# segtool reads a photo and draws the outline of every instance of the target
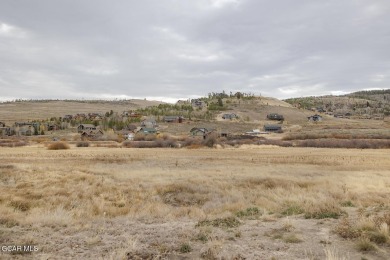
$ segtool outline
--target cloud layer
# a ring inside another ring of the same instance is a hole
[[[114,1],[90,0],[34,1],[4,0],[0,9],[0,99],[25,98],[115,98],[146,97],[163,99],[167,97],[175,99],[202,96],[213,91],[241,91],[281,98],[300,96],[350,92],[363,89],[390,88],[390,2],[383,0],[364,1],[360,0],[299,1],[281,0],[272,1],[258,0],[196,0],[190,1],[172,0]]]

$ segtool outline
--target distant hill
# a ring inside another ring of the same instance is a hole
[[[312,110],[322,110],[336,114],[344,114],[349,113],[353,116],[368,117],[378,117],[390,115],[390,89],[385,90],[380,90],[362,91],[351,93],[346,95],[334,96],[333,95],[314,97],[315,96],[307,97],[286,99],[284,101],[296,107]]]
[[[121,112],[127,110],[132,110],[161,104],[164,102],[135,99],[130,100],[113,101],[95,100],[42,100],[22,101],[8,102],[0,103],[0,121],[2,122],[11,123],[17,121],[24,121],[41,119],[45,119],[53,117],[62,117],[67,114],[88,113],[104,113],[112,110],[116,112]]]

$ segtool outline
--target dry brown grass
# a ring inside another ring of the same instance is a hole
[[[276,251],[274,244],[287,244],[292,247],[314,248],[320,259],[326,257],[321,243],[307,239],[314,235],[303,231],[306,225],[312,225],[312,230],[319,227],[316,220],[325,218],[324,228],[335,230],[338,239],[367,239],[377,247],[386,252],[390,222],[388,191],[390,186],[388,150],[313,149],[309,148],[285,148],[253,146],[239,148],[221,149],[132,149],[93,147],[54,152],[38,147],[26,147],[0,150],[0,232],[7,232],[7,243],[20,243],[20,238],[27,235],[34,236],[34,242],[42,247],[37,256],[53,253],[56,247],[48,241],[62,245],[58,256],[89,258],[117,256],[129,253],[135,255],[169,255],[180,254],[181,245],[190,245],[192,251],[184,253],[192,257],[226,257],[230,255],[243,255],[255,259],[259,243],[270,243],[266,247]],[[256,235],[270,230],[251,231],[269,226],[284,232],[280,240]],[[350,212],[357,212],[357,208],[378,209],[367,216],[365,211],[357,221]],[[130,249],[127,240],[137,234],[141,242],[135,249]],[[288,251],[285,258],[296,252]],[[348,248],[358,253],[357,248]],[[304,255],[293,255],[298,259]],[[85,255],[76,255],[80,251]],[[251,243],[256,246],[248,248]]]
[[[57,142],[54,142],[48,145],[47,148],[49,150],[61,150],[70,149],[70,146],[65,142],[55,141]]]
[[[26,140],[17,138],[11,138],[7,139],[0,139],[0,147],[19,147],[28,145],[28,142]]]

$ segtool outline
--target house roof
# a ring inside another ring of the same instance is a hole
[[[92,124],[81,124],[77,127],[83,126],[84,127],[92,128],[96,128],[96,126]]]
[[[88,131],[84,131],[80,134],[83,135],[85,136],[86,135],[90,136],[98,134],[104,134],[102,130],[90,130]]]
[[[193,128],[189,131],[191,132],[195,132],[200,131],[205,133],[210,131],[212,131],[206,128],[200,128],[194,127],[196,128]]]
[[[154,128],[148,128],[144,127],[146,128],[141,128],[140,131],[147,132],[156,132],[158,131]]]
[[[264,125],[264,129],[280,129],[283,127],[280,125]]]

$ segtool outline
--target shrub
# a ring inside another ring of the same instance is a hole
[[[31,207],[31,203],[29,201],[17,200],[13,200],[9,203],[9,207],[10,206],[16,210],[22,211],[23,212],[28,211]]]
[[[168,139],[164,140],[160,139],[157,139],[153,141],[125,141],[122,143],[122,147],[129,148],[173,148],[178,147],[178,143],[173,139]]]
[[[144,138],[145,141],[155,141],[157,137],[156,136],[155,134],[147,134]]]
[[[303,241],[295,235],[293,234],[291,234],[285,237],[283,237],[283,241],[287,243],[299,243]]]
[[[297,215],[302,214],[304,211],[299,205],[295,204],[289,204],[291,205],[286,205],[286,206],[281,213],[286,216]]]
[[[224,218],[219,218],[212,220],[206,220],[198,222],[199,223],[195,226],[197,227],[202,226],[210,226],[224,228],[231,228],[238,227],[241,223],[237,218],[233,217],[228,217]]]
[[[336,203],[328,202],[322,202],[324,203],[309,204],[305,209],[305,218],[313,218],[317,219],[332,218],[336,218],[340,217],[343,213],[342,211]]]
[[[123,141],[123,138],[122,138],[118,135],[114,133],[109,133],[109,132],[97,138],[97,140],[102,141],[112,141],[119,142]]]
[[[24,146],[28,144],[26,141],[17,139],[1,139],[0,142],[0,147],[17,147]]]
[[[76,147],[89,147],[89,142],[83,141],[79,141],[81,142],[77,142]]]
[[[188,137],[184,139],[181,145],[183,146],[181,147],[189,147],[195,145],[201,146],[201,140],[197,138],[189,137]]]
[[[204,141],[203,140],[202,144],[208,147],[213,147],[215,143],[216,145],[217,141],[216,135],[210,134],[212,135],[208,135]]]
[[[70,146],[65,142],[54,142],[50,144],[49,145],[47,149],[50,150],[55,150],[70,149]]]
[[[236,216],[240,218],[245,217],[254,217],[261,216],[263,212],[256,207],[251,207],[253,208],[247,208],[246,210],[238,211],[236,214]]]
[[[204,233],[200,233],[194,238],[197,240],[203,242],[201,243],[206,243],[209,239],[207,235]]]
[[[335,148],[347,148],[368,149],[381,149],[390,148],[390,141],[388,140],[363,139],[356,139],[352,140],[348,139],[341,139],[330,138],[326,139],[310,139],[297,141],[296,146],[303,147],[312,147]]]
[[[181,253],[188,253],[192,251],[192,249],[190,245],[186,243],[185,243],[183,244],[182,244],[179,250]]]
[[[370,241],[375,243],[378,244],[383,244],[387,242],[387,236],[384,234],[382,234],[378,232],[372,231],[374,232],[368,232],[368,236]]]
[[[367,239],[361,239],[357,242],[356,246],[359,251],[365,251],[363,252],[372,251],[376,249],[376,248],[374,244],[372,243]]]
[[[343,218],[338,224],[335,229],[335,232],[343,238],[350,239],[359,237],[361,234],[361,232],[355,228],[354,228],[350,222],[347,218]]]
[[[350,201],[344,201],[339,204],[343,207],[355,207],[355,205]]]
[[[135,141],[144,141],[145,139],[145,134],[141,133],[137,133],[136,135],[135,133],[134,140]]]

